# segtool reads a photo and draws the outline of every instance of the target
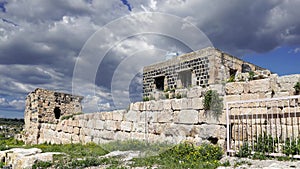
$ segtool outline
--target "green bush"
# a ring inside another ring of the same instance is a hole
[[[159,165],[161,169],[162,168],[168,169],[169,168],[179,169],[186,168],[216,168],[221,165],[219,161],[223,157],[223,152],[221,147],[209,144],[204,144],[200,146],[196,146],[190,143],[182,143],[177,145],[170,149],[164,152],[159,155],[141,159],[134,159],[134,163],[133,166],[146,166],[150,168],[155,165]]]
[[[235,82],[235,75],[231,75],[229,79],[228,78],[227,82]]]
[[[300,92],[300,82],[298,82],[294,85],[295,93],[295,94],[299,94]]]
[[[243,144],[240,148],[237,154],[236,155],[236,156],[241,157],[249,157],[251,154],[251,150],[247,142],[243,143]]]
[[[222,114],[223,106],[223,99],[219,97],[219,93],[218,95],[217,91],[211,90],[209,90],[205,93],[203,102],[204,110],[208,111],[209,110],[216,114],[218,116]]]
[[[150,100],[149,97],[145,96],[147,97],[143,97],[143,101],[145,102]]]
[[[248,78],[249,82],[250,80],[254,80],[255,73],[253,71],[249,71],[251,72],[248,72],[249,76],[249,80]]]
[[[46,169],[52,166],[52,163],[50,162],[39,161],[35,163],[32,167],[32,169]]]

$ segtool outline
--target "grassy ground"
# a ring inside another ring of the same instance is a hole
[[[205,144],[201,146],[195,146],[190,143],[183,143],[175,146],[166,144],[146,144],[143,142],[133,140],[120,142],[118,141],[99,145],[91,143],[84,145],[78,144],[56,145],[45,144],[30,146],[26,146],[19,142],[12,139],[8,140],[0,140],[0,145],[4,145],[4,149],[8,149],[14,147],[32,148],[33,147],[40,148],[44,152],[62,152],[63,154],[54,156],[54,163],[44,162],[37,162],[32,168],[59,168],[63,169],[82,168],[90,166],[106,166],[106,168],[113,168],[118,169],[138,167],[142,166],[148,168],[155,166],[159,168],[166,169],[172,168],[176,169],[195,168],[215,168],[221,165],[219,161],[223,154],[222,149],[217,146]],[[146,152],[148,155],[139,158],[135,158],[130,161],[125,162],[121,159],[117,157],[108,157],[110,158],[99,157],[116,150],[124,151],[129,150],[134,150]]]

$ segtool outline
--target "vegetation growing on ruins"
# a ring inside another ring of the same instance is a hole
[[[46,144],[27,146],[24,148],[30,148],[34,147],[39,148],[44,152],[61,152],[64,154],[54,155],[53,163],[47,162],[37,162],[32,168],[49,168],[47,167],[68,169],[75,168],[82,168],[92,166],[104,165],[108,168],[124,168],[142,166],[148,167],[157,166],[160,168],[172,168],[176,169],[183,168],[215,168],[223,164],[218,161],[222,158],[223,154],[222,148],[218,146],[209,144],[204,144],[200,146],[195,146],[194,144],[186,142],[177,145],[159,144],[149,144],[134,140],[129,141],[118,141],[100,145],[89,143],[85,145],[79,144],[54,145]],[[102,156],[114,150],[119,150],[123,151],[130,150],[143,151],[150,155],[132,159],[129,163],[125,164],[123,160],[119,157],[104,157]],[[2,142],[1,144],[7,145],[9,148],[14,147],[24,147],[22,144],[12,145],[13,141],[8,144]]]
[[[74,114],[68,115],[66,115],[61,117],[61,120],[65,120],[70,119],[72,118],[74,121],[74,116],[79,115],[84,113],[81,112],[79,112]]]
[[[264,133],[259,135],[253,146],[250,145],[246,142],[240,147],[238,152],[237,152],[236,156],[241,157],[249,157],[255,159],[264,160],[268,158],[274,158],[269,156],[270,153],[277,153],[280,148],[285,156],[281,156],[276,158],[279,160],[288,160],[290,159],[292,155],[296,155],[300,153],[300,138],[288,138],[285,140],[278,140],[278,138],[273,137],[265,132]],[[254,151],[254,154],[251,154],[252,151]]]
[[[216,115],[218,117],[221,113],[222,115],[223,105],[223,99],[219,97],[219,93],[218,95],[217,91],[213,90],[209,90],[205,93],[203,101],[204,110],[209,111],[210,111]]]
[[[295,93],[297,96],[300,92],[300,82],[298,82],[294,85]]]

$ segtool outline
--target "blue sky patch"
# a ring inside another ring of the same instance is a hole
[[[8,3],[5,1],[4,2],[0,2],[0,11],[5,13],[6,11],[5,5]]]
[[[133,11],[132,10],[131,6],[127,0],[121,0],[122,3],[127,6],[129,11]]]

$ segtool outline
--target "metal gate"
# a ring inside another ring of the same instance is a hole
[[[300,154],[300,97],[299,95],[293,96],[277,98],[272,98],[252,100],[226,102],[227,134],[227,153],[237,153],[243,146],[247,146],[252,153],[257,152],[262,152],[271,155],[284,155],[282,154],[291,155]]]

